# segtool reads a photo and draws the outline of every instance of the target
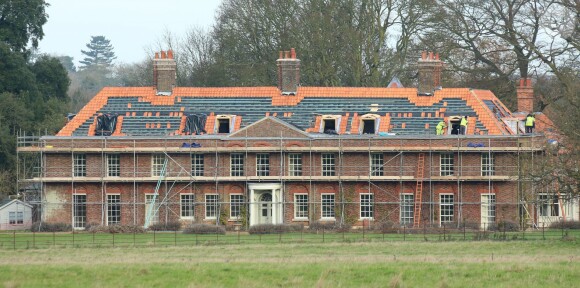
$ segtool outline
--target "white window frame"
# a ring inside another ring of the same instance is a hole
[[[399,220],[401,225],[405,225],[412,224],[414,220],[414,201],[415,201],[413,193],[401,193],[400,196],[400,216]]]
[[[153,217],[149,220],[149,225],[159,223],[159,207],[160,209],[159,195],[157,195],[156,199],[155,204],[152,208],[154,213],[153,212]],[[149,205],[152,205],[152,200],[155,198],[155,194],[145,194],[145,219],[146,221],[148,215],[149,209]]]
[[[151,159],[151,176],[153,177],[157,177],[162,176],[163,170],[163,166],[165,162],[166,158],[166,154],[157,153],[156,154],[152,154]],[[167,166],[166,169],[167,171]]]
[[[493,193],[486,193],[481,195],[481,224],[482,228],[487,229],[489,228],[490,224],[494,224],[496,219],[496,195]]]
[[[217,217],[219,213],[219,194],[206,194],[204,195],[205,203],[204,201],[205,211],[205,219],[217,219]],[[209,209],[209,208],[213,208],[214,209]],[[212,198],[214,199],[209,199]],[[209,213],[212,212],[214,213]]]
[[[24,223],[24,212],[22,211],[10,211],[9,214],[9,224],[12,225],[23,225]]]
[[[180,218],[183,219],[194,219],[195,215],[195,194],[193,193],[184,193],[180,194]]]
[[[302,176],[302,154],[300,153],[291,153],[288,155],[289,167],[289,176]]]
[[[73,154],[73,177],[86,177],[87,173],[87,167],[86,154]]]
[[[304,193],[297,193],[295,194],[294,195],[294,219],[297,220],[306,220],[308,219],[309,211],[308,194]]]
[[[107,177],[120,177],[120,154],[106,154],[106,162],[107,164],[106,169]]]
[[[244,195],[242,194],[237,193],[233,194],[230,194],[230,219],[234,220],[238,220],[241,219],[242,209],[244,202]]]
[[[244,175],[244,167],[245,155],[242,153],[231,153],[230,156],[230,176],[237,177],[245,176]]]
[[[321,219],[330,220],[334,220],[335,218],[335,213],[336,197],[334,193],[322,193],[321,196]]]
[[[373,176],[384,176],[384,157],[383,153],[371,153],[370,162],[370,175]]]
[[[108,194],[106,195],[107,199],[107,225],[117,225],[121,224],[122,215],[121,196],[120,194]],[[119,213],[115,215],[112,214],[115,213]]]
[[[374,194],[372,193],[361,193],[359,197],[360,201],[359,206],[360,215],[360,219],[374,219]]]
[[[549,193],[539,193],[538,196],[538,215],[541,217],[560,217],[561,215],[560,200],[557,194]]]
[[[322,153],[321,156],[321,160],[322,176],[336,176],[336,157],[334,153]]]
[[[266,176],[270,176],[270,154],[266,153],[257,153],[256,156],[256,176],[260,176],[262,177]]]
[[[494,176],[495,174],[495,158],[494,153],[490,153],[486,152],[481,154],[481,176]]]
[[[452,153],[441,153],[440,156],[440,176],[453,176],[454,174],[454,154]]]
[[[77,229],[81,228],[85,228],[87,223],[87,195],[85,194],[76,194],[76,193],[72,195],[73,199],[73,209],[72,218],[73,228]],[[84,197],[84,202],[79,202],[79,197]],[[83,213],[78,213],[81,212]]]
[[[439,195],[440,201],[440,205],[439,209],[440,213],[440,226],[444,225],[442,224],[453,223],[454,221],[454,203],[455,199],[454,194],[450,193],[443,193]]]
[[[195,154],[191,154],[191,176],[197,177],[201,177],[204,176],[204,154],[203,154],[193,153]]]

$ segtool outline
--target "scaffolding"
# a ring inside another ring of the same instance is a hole
[[[109,225],[110,207],[106,195],[123,193],[120,210],[130,209],[132,213],[123,213],[122,223],[149,226],[157,219],[165,223],[177,220],[195,223],[212,221],[222,225],[248,226],[250,206],[261,204],[249,198],[249,185],[253,183],[277,183],[282,187],[279,201],[271,203],[280,207],[284,222],[310,223],[314,221],[329,220],[321,216],[324,210],[334,216],[335,221],[352,225],[399,220],[397,224],[411,227],[440,226],[459,227],[466,224],[466,209],[482,206],[483,200],[474,198],[474,193],[481,194],[484,188],[490,200],[494,196],[493,207],[508,207],[515,210],[520,224],[537,228],[535,210],[540,204],[537,196],[523,190],[534,183],[524,175],[521,156],[543,153],[545,140],[542,135],[508,136],[401,136],[381,137],[369,135],[321,135],[301,138],[284,136],[281,131],[279,137],[248,137],[247,130],[245,137],[235,138],[220,135],[155,137],[65,137],[18,135],[18,187],[28,187],[35,182],[38,189],[29,192],[24,201],[36,206],[39,213],[36,221],[46,221],[51,213],[68,205],[71,215],[76,213],[76,205],[100,207],[100,225]],[[78,177],[71,175],[71,164],[47,165],[47,158],[69,155],[74,164],[74,154],[101,155],[85,166],[86,175]],[[69,186],[72,195],[93,193],[86,186],[98,186],[101,191],[100,199],[94,195],[84,203],[73,203],[72,198],[56,199],[54,191],[47,191],[47,184]],[[120,177],[108,177],[106,158],[110,153],[124,155],[122,171]],[[230,153],[243,153],[243,176],[230,176]],[[441,215],[442,203],[436,196],[446,193],[453,194],[451,221]],[[257,163],[251,161],[257,153],[268,154],[268,177],[256,174]],[[324,176],[320,173],[324,165],[321,160],[322,152],[334,155],[333,176]],[[154,178],[151,173],[151,155],[156,153],[165,155],[161,174]],[[495,161],[494,155],[502,155],[500,163],[488,163],[489,172],[482,173],[483,163],[474,163],[472,154],[487,154],[488,161]],[[288,154],[302,154],[300,175],[290,175]],[[192,173],[192,154],[205,154],[202,176]],[[512,198],[497,195],[497,186],[505,186],[514,182],[517,190]],[[452,154],[451,175],[443,175],[440,154]],[[380,174],[370,161],[373,153],[383,154]],[[193,195],[193,200],[184,213],[182,194]],[[324,202],[319,196],[330,191],[335,194],[333,203]],[[295,217],[298,205],[306,205],[307,217]],[[296,202],[293,194],[308,195],[306,204]],[[474,187],[473,183],[488,183],[477,191],[463,191]],[[352,160],[368,154],[367,165]],[[182,143],[200,142],[201,147],[183,147]],[[231,194],[241,194],[244,200],[232,202]],[[144,195],[152,194],[153,204],[147,202]],[[499,221],[494,213],[512,214],[493,210],[494,223]],[[120,186],[125,188],[130,186],[132,191],[119,191]],[[362,194],[369,194],[373,197],[362,199]],[[327,205],[332,205],[332,211],[328,212]],[[145,207],[149,207],[148,211],[140,212]],[[148,190],[155,183],[153,191]]]

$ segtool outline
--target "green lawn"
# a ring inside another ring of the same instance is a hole
[[[564,240],[502,241],[449,241],[445,242],[421,241],[385,241],[313,243],[277,242],[212,245],[208,242],[185,246],[150,246],[124,247],[98,246],[91,248],[54,247],[38,249],[0,249],[0,285],[7,287],[238,287],[414,287],[576,287],[580,281],[580,242],[573,237]]]

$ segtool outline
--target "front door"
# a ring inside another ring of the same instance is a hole
[[[263,193],[260,197],[260,224],[271,224],[272,222],[272,194],[270,193]]]

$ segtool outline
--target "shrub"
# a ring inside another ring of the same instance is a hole
[[[145,233],[146,229],[141,226],[131,225],[112,225],[108,226],[102,225],[90,225],[85,230],[91,233]]]
[[[391,233],[397,231],[397,229],[394,224],[395,223],[388,221],[384,221],[386,222],[375,222],[371,225],[368,228],[369,231],[375,231],[383,233]]]
[[[562,221],[560,222],[555,222],[550,224],[549,228],[556,229],[580,229],[580,221],[565,221],[567,222]]]
[[[295,232],[300,231],[304,228],[302,224],[258,224],[260,225],[255,225],[250,227],[248,231],[251,234],[273,234],[280,233]]]
[[[148,230],[153,231],[179,231],[181,228],[181,223],[177,221],[170,221],[172,222],[161,223],[157,223],[153,224],[148,227]]]
[[[183,229],[183,234],[225,234],[225,228],[222,226],[206,224],[190,224]]]
[[[313,221],[315,222],[310,223],[309,228],[310,231],[316,231],[314,232],[323,231],[347,232],[350,231],[351,227],[349,224],[336,222],[318,221]]]
[[[32,224],[31,229],[32,232],[63,232],[72,231],[72,227],[70,224],[62,223],[54,223],[40,222],[36,222]]]
[[[503,220],[505,221],[500,221],[497,225],[498,231],[505,231],[510,232],[519,231],[520,227],[519,224],[511,221]]]
[[[464,229],[479,230],[480,228],[480,224],[478,222],[464,221],[465,222],[461,222],[459,228],[460,226],[460,229],[466,228]]]

